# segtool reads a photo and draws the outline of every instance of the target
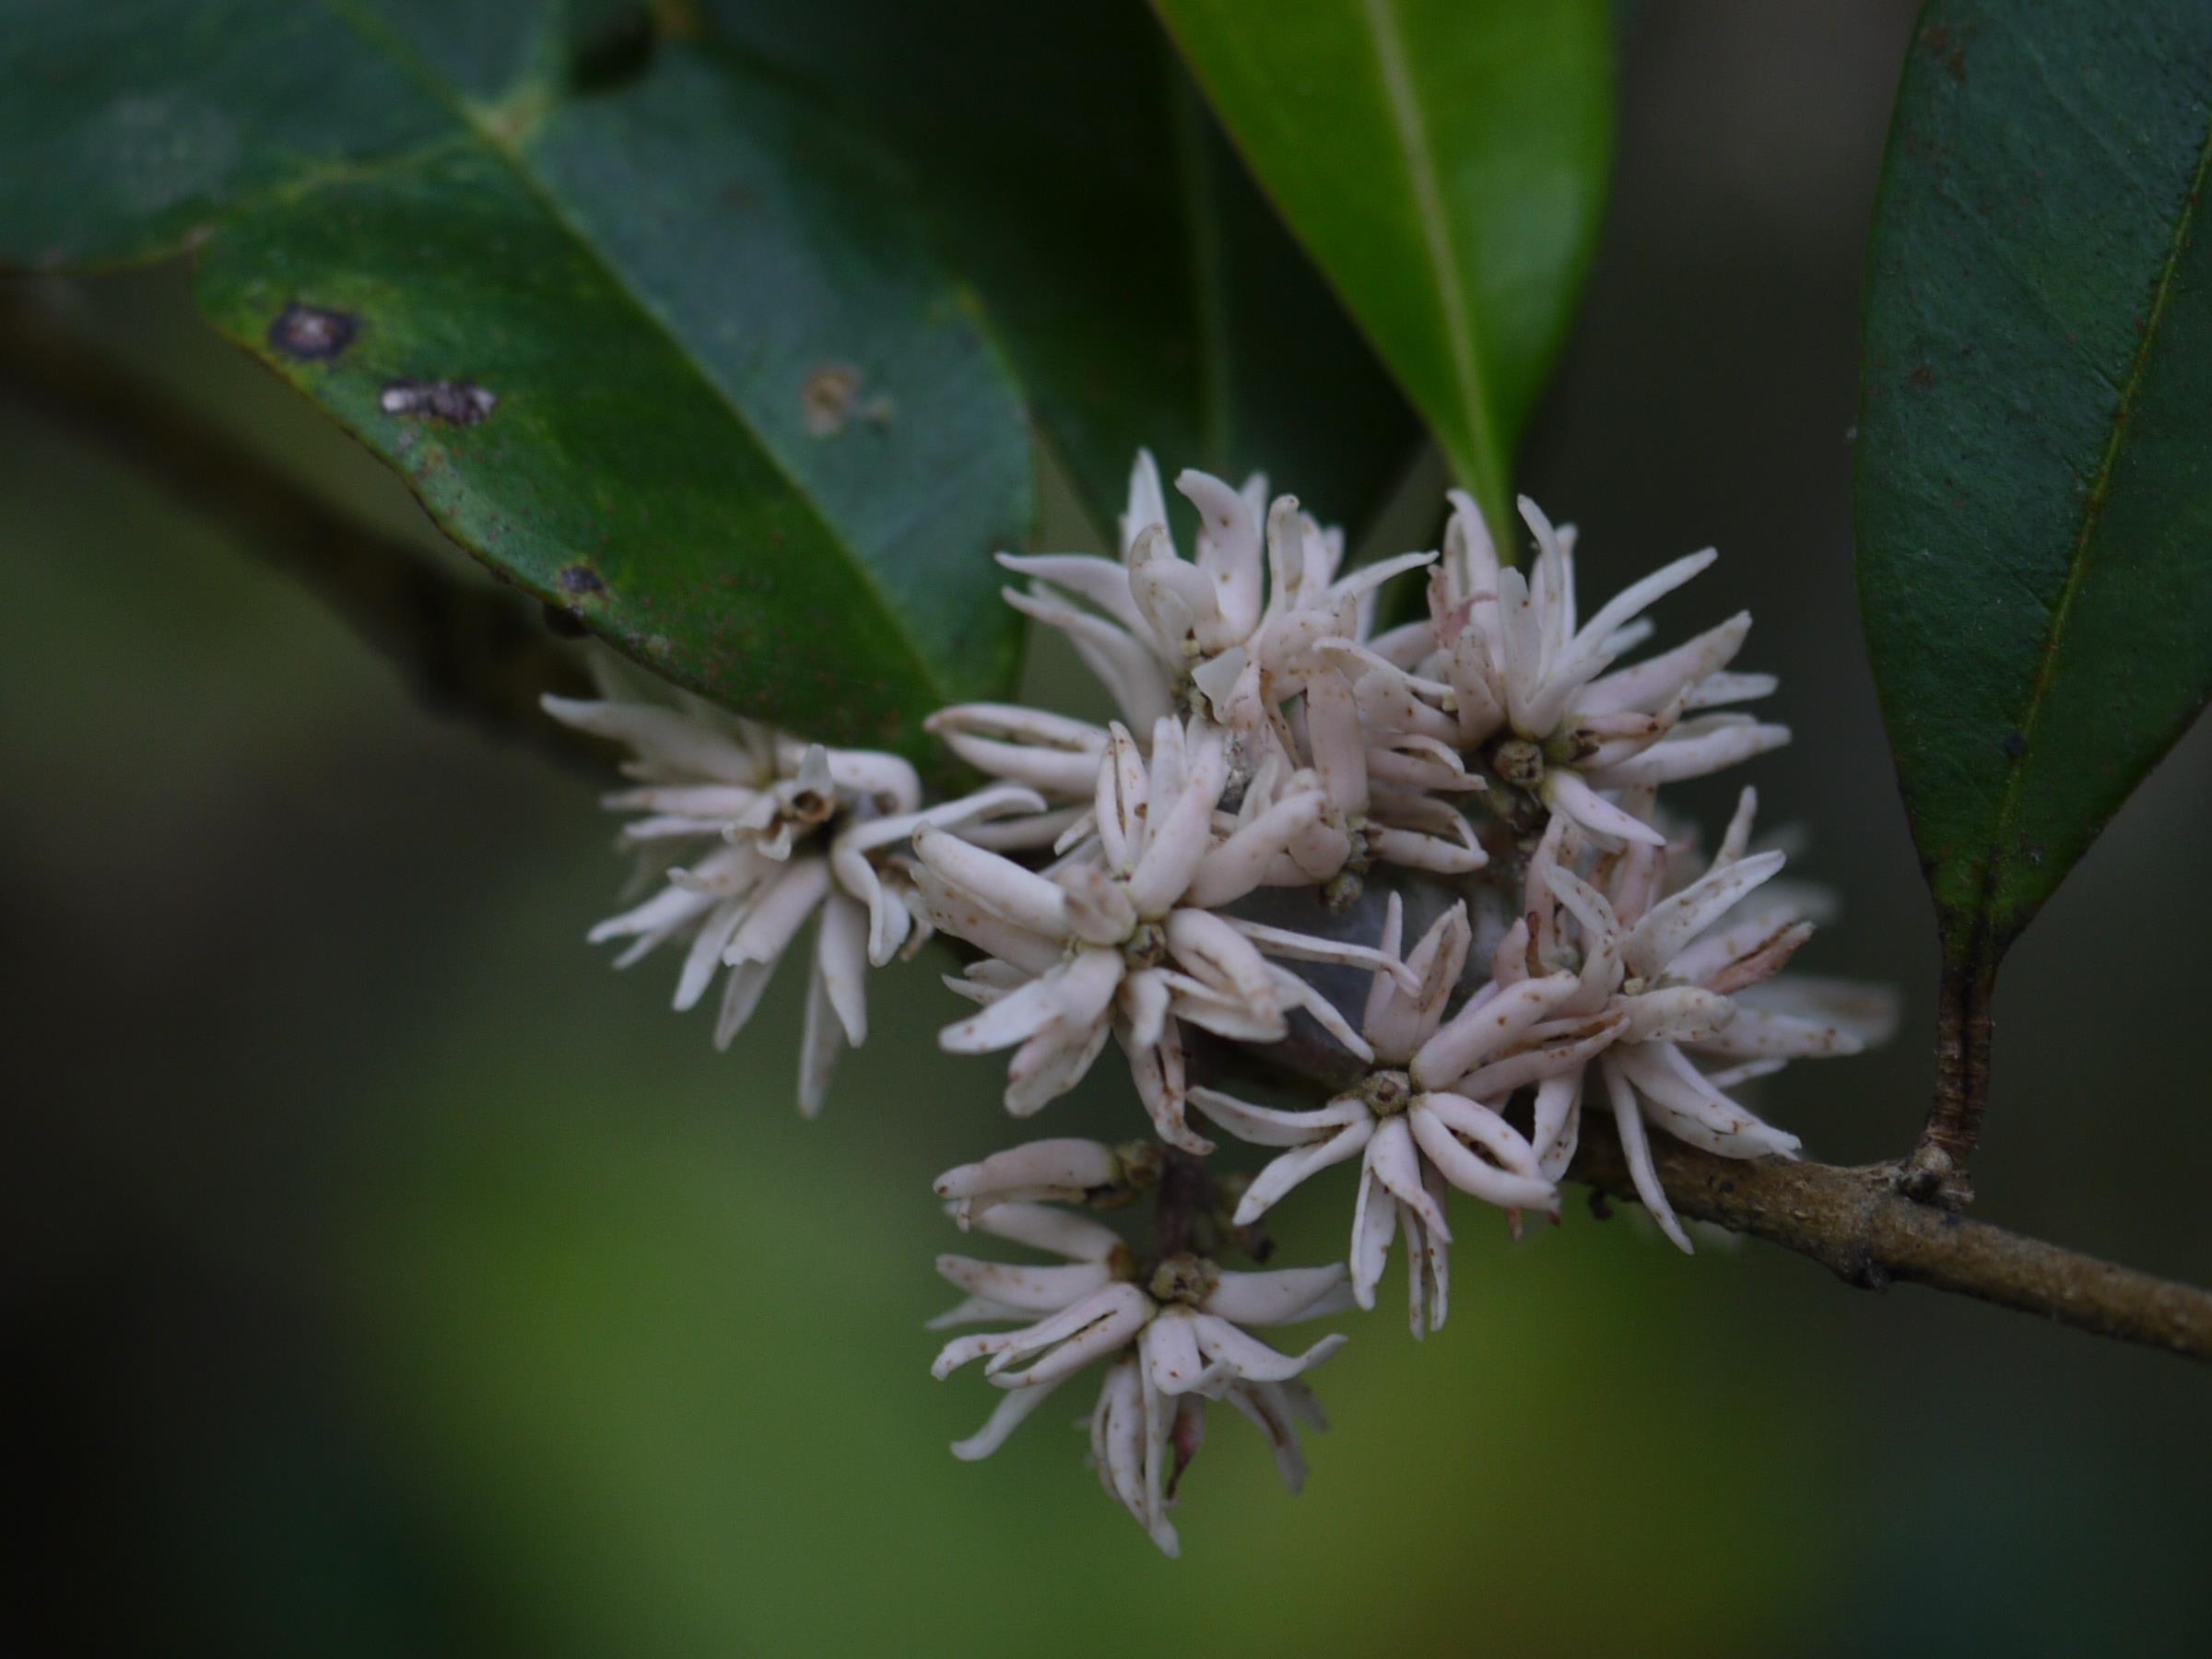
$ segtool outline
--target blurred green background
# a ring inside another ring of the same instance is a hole
[[[313,602],[63,437],[0,406],[9,590],[0,611],[0,975],[15,1144],[0,1166],[17,1545],[5,1557],[12,1651],[327,1654],[1688,1653],[2211,1652],[2212,1458],[2204,1376],[2173,1360],[1911,1289],[1867,1297],[1774,1250],[1712,1243],[1684,1262],[1630,1215],[1599,1225],[1582,1208],[1520,1247],[1466,1217],[1451,1325],[1416,1348],[1396,1290],[1317,1381],[1334,1418],[1302,1499],[1282,1495],[1257,1437],[1225,1416],[1185,1490],[1182,1562],[1161,1561],[1083,1470],[1073,1393],[981,1466],[945,1454],[992,1403],[971,1376],[932,1383],[933,1253],[951,1243],[926,1178],[1008,1138],[990,1065],[938,1056],[929,1036],[955,1009],[924,965],[877,985],[877,1032],[811,1126],[793,1108],[794,973],[728,1057],[667,1008],[672,961],[616,977],[581,938],[620,879],[589,782],[410,708],[390,672]],[[1849,898],[1810,965],[1906,986],[1906,1037],[1887,1053],[1794,1073],[1767,1101],[1824,1159],[1860,1161],[1906,1147],[1929,1089],[1930,926],[1875,717],[1851,594],[1848,481],[1861,251],[1907,6],[1700,2],[1633,8],[1615,204],[1586,314],[1523,470],[1532,494],[1582,525],[1591,592],[1710,541],[1724,561],[1662,615],[1677,630],[1747,604],[1760,619],[1745,664],[1781,670],[1797,746],[1755,769],[1769,818],[1817,831],[1806,866]],[[2199,860],[2212,810],[2212,734],[2198,732],[2155,776],[2014,955],[2001,995],[1997,1088],[1979,1182],[1984,1217],[2172,1276],[2212,1280],[2199,1173],[2212,1159],[2212,1030],[2193,999],[2212,896]],[[61,294],[128,354],[357,509],[422,533],[405,492],[256,369],[193,330],[171,272]],[[1337,1253],[1350,1188],[1345,1179],[1283,1212],[1286,1260]],[[1106,1067],[1049,1127],[1125,1126],[1124,1085]]]

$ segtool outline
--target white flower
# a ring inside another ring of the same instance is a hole
[[[1314,1111],[1288,1112],[1255,1106],[1211,1088],[1194,1088],[1189,1099],[1210,1117],[1249,1143],[1290,1148],[1251,1182],[1233,1218],[1246,1226],[1312,1173],[1359,1154],[1363,1159],[1348,1258],[1355,1298],[1371,1309],[1394,1232],[1402,1230],[1407,1241],[1410,1320],[1414,1335],[1444,1324],[1448,1301],[1447,1185],[1515,1212],[1527,1207],[1557,1214],[1559,1195],[1529,1143],[1496,1110],[1513,1087],[1553,1071],[1575,1067],[1618,1031],[1618,1020],[1557,1018],[1577,982],[1564,973],[1503,989],[1486,985],[1448,1025],[1441,1018],[1465,963],[1472,935],[1464,902],[1441,915],[1406,959],[1414,989],[1385,970],[1375,972],[1361,1027],[1377,1067],[1363,1083]],[[1402,901],[1394,892],[1388,900],[1382,949],[1394,959],[1404,933]]]
[[[1501,569],[1484,521],[1470,499],[1455,491],[1444,557],[1430,586],[1432,655],[1409,661],[1414,647],[1401,647],[1396,659],[1333,646],[1341,657],[1366,665],[1353,685],[1363,715],[1373,727],[1427,736],[1478,757],[1495,779],[1550,811],[1571,818],[1605,844],[1652,840],[1656,833],[1606,798],[1608,792],[1705,775],[1785,743],[1789,730],[1740,714],[1696,712],[1766,695],[1774,687],[1771,677],[1726,673],[1750,626],[1743,613],[1675,649],[1623,669],[1611,665],[1650,635],[1641,613],[1714,561],[1711,549],[1675,561],[1621,592],[1585,624],[1577,622],[1571,525],[1555,528],[1531,500],[1521,499],[1519,508],[1539,547],[1530,572]]]
[[[1170,531],[1159,473],[1150,454],[1141,451],[1133,468],[1127,509],[1120,522],[1120,559],[1077,555],[1000,556],[1004,566],[1032,580],[1029,590],[1006,590],[1009,604],[1065,634],[1136,731],[1147,731],[1162,714],[1205,712],[1224,725],[1255,725],[1262,695],[1287,696],[1296,686],[1280,685],[1263,694],[1260,680],[1296,668],[1312,645],[1328,635],[1363,637],[1379,585],[1433,557],[1418,553],[1337,576],[1345,547],[1342,531],[1323,528],[1288,495],[1267,503],[1265,478],[1255,476],[1240,490],[1209,475],[1186,468],[1175,484],[1203,519],[1194,562],[1181,558]],[[1203,711],[1189,706],[1194,693],[1206,704]]]
[[[1575,872],[1582,838],[1567,820],[1555,818],[1528,868],[1524,915],[1498,947],[1493,969],[1500,983],[1530,983],[1540,970],[1572,968],[1576,987],[1557,1012],[1608,1020],[1615,1034],[1594,1059],[1640,1196],[1668,1238],[1685,1251],[1691,1249],[1653,1170],[1646,1126],[1653,1124],[1689,1144],[1724,1157],[1796,1156],[1798,1137],[1764,1124],[1725,1090],[1800,1057],[1852,1053],[1887,1035],[1894,1013],[1878,989],[1771,982],[1814,932],[1803,907],[1787,900],[1763,904],[1759,890],[1783,869],[1783,853],[1747,851],[1757,796],[1748,788],[1707,870],[1669,893],[1666,849],[1639,839],[1599,862],[1592,882]],[[1587,1067],[1578,1065],[1540,1080],[1532,1137],[1547,1174],[1562,1173],[1577,1145]],[[1651,791],[1636,790],[1625,806],[1642,823],[1651,818]]]
[[[1064,633],[1113,696],[1141,743],[1166,713],[1201,715],[1228,731],[1230,792],[1271,761],[1323,793],[1332,854],[1312,881],[1382,860],[1447,874],[1478,869],[1486,858],[1464,816],[1425,792],[1480,788],[1449,747],[1394,731],[1366,733],[1335,653],[1363,649],[1381,584],[1436,558],[1417,552],[1340,575],[1342,532],[1323,529],[1287,495],[1267,505],[1265,480],[1254,477],[1241,492],[1206,474],[1185,470],[1176,486],[1200,510],[1203,524],[1194,564],[1176,553],[1152,457],[1139,453],[1122,524],[1122,559],[1070,555],[1002,556],[1003,564],[1032,579],[1028,592],[1006,590],[1010,604]],[[1065,806],[1083,800],[1090,785],[1082,760],[1103,751],[1104,730],[1065,718],[995,703],[940,710],[927,726],[970,763]]]
[[[1291,794],[1216,827],[1225,771],[1223,733],[1206,722],[1161,717],[1155,729],[1148,769],[1130,734],[1117,724],[1099,768],[1082,847],[1045,875],[929,826],[916,831],[918,903],[930,923],[989,954],[949,985],[983,1007],[942,1032],[942,1046],[959,1053],[1014,1048],[1005,1105],[1024,1117],[1075,1086],[1112,1034],[1127,1053],[1144,1102],[1162,1139],[1195,1154],[1212,1150],[1185,1123],[1181,1020],[1240,1041],[1272,1042],[1287,1035],[1288,1011],[1302,1006],[1357,1053],[1364,1048],[1324,997],[1266,956],[1372,966],[1375,950],[1219,915],[1215,910],[1249,893],[1316,828],[1324,806],[1317,790]]]
[[[1204,1400],[1227,1400],[1268,1433],[1287,1485],[1297,1491],[1305,1470],[1294,1432],[1298,1420],[1324,1426],[1300,1377],[1339,1349],[1346,1338],[1332,1335],[1298,1355],[1285,1355],[1243,1328],[1296,1323],[1339,1311],[1346,1305],[1344,1267],[1231,1273],[1189,1253],[1143,1264],[1112,1230],[1091,1218],[1027,1203],[1004,1203],[973,1217],[974,1227],[1063,1258],[1062,1265],[1018,1266],[947,1254],[938,1261],[938,1272],[969,1295],[932,1325],[1020,1322],[1017,1330],[957,1337],[945,1347],[931,1368],[940,1380],[978,1358],[1005,1397],[978,1433],[953,1445],[954,1455],[969,1462],[989,1456],[1063,1382],[1095,1362],[1112,1358],[1091,1420],[1093,1458],[1102,1483],[1170,1557],[1180,1551],[1169,1513],[1178,1478],[1203,1434]]]
[[[924,810],[919,782],[911,765],[894,755],[812,746],[688,698],[680,706],[631,698],[578,701],[547,695],[544,709],[567,725],[628,745],[633,758],[621,769],[637,785],[604,797],[609,809],[640,815],[623,827],[620,844],[639,851],[641,882],[658,885],[642,903],[592,928],[590,941],[630,940],[616,965],[626,968],[665,942],[688,944],[673,1003],[680,1012],[700,1003],[719,971],[728,967],[713,1041],[724,1048],[751,1016],[777,965],[807,921],[818,917],[801,1048],[800,1102],[808,1116],[819,1111],[838,1053],[865,1037],[865,971],[919,941],[908,902],[907,844],[918,826],[972,825],[1006,814],[1035,814],[1044,804],[1031,790],[1006,784]]]

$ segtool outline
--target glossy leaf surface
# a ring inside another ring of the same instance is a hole
[[[1565,332],[1595,236],[1609,158],[1612,119],[1610,7],[1602,0],[1562,0],[1536,6],[1506,0],[1316,0],[1292,6],[1259,6],[1239,0],[1158,0],[1158,9],[1241,153],[1434,430],[1457,476],[1475,492],[1502,533],[1515,445]]]
[[[944,700],[1003,690],[1014,666],[1015,631],[989,555],[1021,539],[1031,513],[1029,438],[1014,381],[912,211],[904,181],[846,122],[732,53],[668,43],[614,85],[580,90],[564,7],[541,0],[455,6],[407,0],[284,6],[168,0],[104,7],[43,1],[0,42],[9,83],[37,88],[0,114],[0,137],[34,160],[0,187],[0,252],[19,263],[85,263],[200,246],[204,308],[406,475],[441,524],[496,571],[665,674],[733,706],[834,740],[914,746],[918,717]]]
[[[2119,7],[2066,0],[2023,13],[1985,0],[1939,0],[1924,12],[1900,88],[1870,259],[1857,474],[1859,585],[1866,633],[1900,781],[1952,959],[1993,959],[2030,919],[2143,776],[2183,732],[2212,689],[2212,243],[2199,222],[2212,121],[2212,8],[2181,0]]]

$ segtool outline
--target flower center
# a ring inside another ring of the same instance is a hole
[[[1539,744],[1516,736],[1498,742],[1492,749],[1491,764],[1498,776],[1508,784],[1525,790],[1533,790],[1542,782],[1546,768],[1545,756]]]
[[[1148,1292],[1160,1305],[1195,1305],[1212,1294],[1219,1282],[1219,1272],[1210,1261],[1185,1251],[1164,1258],[1155,1267],[1147,1287]]]
[[[1357,1092],[1374,1115],[1381,1117],[1396,1115],[1406,1111],[1411,1103],[1415,1091],[1408,1074],[1398,1069],[1380,1069],[1370,1074]]]
[[[1127,968],[1133,971],[1157,967],[1168,958],[1168,945],[1164,926],[1159,922],[1140,921],[1120,947]]]

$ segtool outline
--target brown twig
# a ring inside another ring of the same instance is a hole
[[[1769,1159],[1736,1160],[1719,1158],[1653,1134],[1653,1164],[1677,1212],[1779,1244],[1818,1262],[1853,1287],[1880,1290],[1894,1282],[1915,1283],[2033,1314],[2095,1335],[2143,1344],[2200,1360],[2212,1359],[2212,1291],[2160,1278],[2000,1229],[1903,1195],[1895,1165],[1847,1168]],[[1605,1124],[1588,1124],[1569,1176],[1610,1194],[1633,1200],[1634,1189],[1618,1141]]]
[[[590,683],[573,652],[551,637],[532,606],[494,589],[466,582],[440,569],[417,547],[361,525],[197,412],[124,370],[36,307],[0,295],[0,392],[61,422],[112,458],[146,476],[182,505],[218,524],[259,556],[311,588],[371,644],[394,660],[420,700],[437,712],[465,716],[484,729],[603,770],[609,749],[546,718],[536,704],[541,692],[590,696]]]
[[[1732,1160],[1694,1149],[1653,1130],[1650,1136],[1656,1172],[1677,1213],[1776,1243],[1819,1263],[1853,1287],[1873,1290],[1910,1282],[2034,1314],[2096,1335],[2143,1344],[2200,1360],[2212,1360],[2212,1291],[2159,1278],[1965,1218],[1906,1195],[1909,1164],[1849,1168],[1772,1159]],[[1321,1097],[1349,1088],[1364,1076],[1359,1063],[1301,1020],[1288,1041],[1261,1052],[1205,1038],[1192,1043],[1192,1065],[1225,1077],[1258,1073]],[[1586,1114],[1580,1147],[1567,1177],[1631,1203],[1637,1196],[1618,1139],[1603,1118]]]

